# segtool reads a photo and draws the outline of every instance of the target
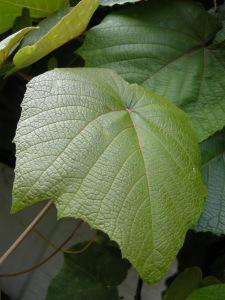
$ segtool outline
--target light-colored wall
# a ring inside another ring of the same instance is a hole
[[[6,261],[0,268],[0,273],[17,272],[25,269],[39,262],[53,251],[52,247],[40,237],[40,233],[55,245],[59,245],[72,231],[76,225],[77,221],[70,219],[66,219],[56,222],[56,211],[53,207],[44,217],[37,226],[37,231],[33,231],[29,236]],[[1,256],[24,229],[34,217],[44,204],[42,203],[26,209],[15,215],[10,215],[11,196],[13,177],[13,170],[6,166],[0,163],[0,254]],[[60,269],[63,263],[63,255],[60,253],[53,257],[50,261],[35,271],[21,276],[9,278],[0,278],[0,286],[12,299],[25,300],[44,300],[47,287],[49,282]],[[119,288],[120,295],[126,300],[134,300],[134,295],[137,283],[137,273],[131,269],[126,280]],[[143,300],[161,300],[161,293],[164,288],[164,279],[161,283],[152,286],[144,285],[142,296]],[[87,225],[83,224],[78,233],[70,242],[68,245],[78,242],[85,239],[90,239],[93,234]],[[168,275],[175,273],[176,265],[174,262]]]

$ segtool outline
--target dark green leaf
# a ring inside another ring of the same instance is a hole
[[[13,26],[13,32],[17,32],[19,30],[23,29],[23,28],[32,26],[32,19],[30,15],[29,9],[27,8],[23,8],[22,13],[22,15],[16,18],[14,23]]]
[[[205,209],[200,218],[196,226],[195,225],[195,230],[200,231],[210,231],[216,234],[225,234],[225,154],[221,154],[216,157],[208,162],[209,163],[204,164],[202,169],[204,180],[207,185],[208,189],[208,195],[205,204]]]
[[[217,133],[200,144],[202,157],[202,163],[203,165],[221,154],[225,151],[225,130],[222,131]]]
[[[184,300],[194,291],[204,286],[207,286],[221,283],[217,278],[213,276],[209,276],[202,279],[202,272],[200,268],[198,267],[191,267],[193,268],[188,268],[177,276],[173,282],[171,284],[166,292],[164,297],[163,300]]]
[[[212,44],[212,40],[220,29],[221,25],[218,19],[204,10],[199,3],[183,0],[152,0],[148,3],[137,5],[114,13],[106,17],[102,23],[89,31],[85,41],[79,52],[86,61],[86,66],[95,67],[111,68],[115,70],[130,82],[137,82],[171,100],[188,114],[198,135],[200,142],[225,126],[225,53],[223,49]]]
[[[185,300],[187,296],[189,296],[192,292],[200,287],[202,282],[202,273],[200,268],[196,267],[192,267],[192,268],[187,269],[176,277],[176,278],[169,287],[163,299],[164,300]]]
[[[202,288],[195,291],[185,300],[224,300],[225,298],[225,284],[216,284],[218,285],[214,285]]]
[[[121,258],[120,252],[117,248],[99,244],[93,243],[88,249],[81,253],[77,254],[64,254],[65,260],[64,265],[60,273],[54,278],[49,287],[46,300],[90,300],[118,300],[118,294],[117,287],[125,278],[129,267],[129,263]],[[82,249],[87,244],[83,243],[75,246],[75,249]]]

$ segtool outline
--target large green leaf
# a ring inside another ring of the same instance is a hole
[[[126,260],[121,259],[120,251],[115,247],[93,243],[88,249],[81,253],[77,254],[64,254],[64,265],[60,273],[54,278],[49,287],[46,300],[67,300],[71,299],[82,300],[86,299],[97,300],[118,300],[119,296],[118,295],[117,287],[126,277],[129,264]],[[87,245],[83,243],[81,244],[75,245],[75,249],[81,249]]]
[[[184,0],[152,0],[148,3],[140,4],[114,13],[106,17],[102,23],[89,31],[85,41],[79,52],[86,61],[86,66],[110,68],[114,69],[130,82],[140,83],[161,95],[165,96],[188,113],[198,134],[198,140],[202,141],[225,126],[225,52],[210,43],[220,27],[218,19],[204,10],[198,3]]]
[[[70,216],[83,219],[93,227],[103,231],[119,244],[124,257],[130,260],[144,279],[149,282],[157,282],[167,270],[182,245],[186,231],[197,219],[202,211],[205,192],[201,177],[199,151],[194,133],[185,114],[170,102],[136,84],[130,85],[111,70],[92,69],[61,69],[49,72],[37,77],[30,82],[23,104],[22,116],[16,133],[17,161],[13,210],[16,211],[41,200],[48,198],[53,199],[58,211],[59,218]]]
[[[32,17],[36,18],[45,17],[58,10],[59,8],[68,3],[68,1],[66,0],[28,0],[0,0],[0,34],[9,29],[12,27],[14,22],[17,17],[21,15],[23,7],[24,8],[28,8]]]
[[[9,36],[0,42],[0,66],[8,57],[13,50],[27,33],[35,29],[35,27],[28,27],[23,29]]]
[[[127,3],[132,3],[140,1],[141,0],[100,0],[100,4],[104,6],[112,6],[116,4],[121,4],[119,5]]]
[[[211,286],[202,288],[195,291],[185,300],[224,300],[225,298],[225,284],[216,284],[218,285],[213,285]]]
[[[49,53],[72,39],[77,37],[84,31],[88,24],[93,14],[98,6],[98,0],[81,0],[73,9],[67,7],[61,10],[47,19],[40,23],[40,28],[35,32],[29,34],[25,40],[20,50],[14,55],[13,61],[15,66],[14,70],[23,68],[29,66]]]

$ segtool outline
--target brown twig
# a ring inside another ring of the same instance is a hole
[[[17,239],[9,248],[0,258],[0,265],[4,264],[3,263],[8,257],[22,242],[28,235],[33,229],[41,219],[48,210],[49,210],[53,203],[52,201],[49,201],[44,207],[38,214],[30,224]]]
[[[17,75],[24,80],[28,82],[33,78],[33,77],[21,71],[17,71]]]
[[[214,0],[214,8],[216,12],[217,10],[217,0]]]
[[[12,277],[22,275],[27,273],[33,271],[41,266],[47,262],[59,252],[61,251],[61,250],[69,241],[74,235],[80,227],[83,222],[84,221],[80,221],[76,227],[66,240],[52,253],[46,258],[42,261],[35,265],[29,268],[19,272],[11,273],[0,274],[0,277]]]

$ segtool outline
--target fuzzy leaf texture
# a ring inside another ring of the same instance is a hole
[[[68,0],[28,0],[0,0],[0,34],[6,31],[12,27],[14,22],[17,17],[21,16],[23,8],[25,8],[29,9],[30,13],[33,18],[42,18],[47,16],[58,10],[58,9],[67,4],[68,4]]]
[[[202,288],[195,291],[185,300],[224,300],[225,296],[225,284],[216,284],[218,285],[214,285]]]
[[[97,300],[118,300],[119,297],[117,287],[126,277],[129,266],[129,263],[125,260],[121,260],[120,252],[117,248],[110,246],[94,243],[81,253],[75,254],[64,254],[64,266],[60,272],[52,281],[48,289],[46,300],[66,300],[71,299],[82,300],[86,299]],[[85,248],[86,243],[76,245],[72,250]]]
[[[98,0],[82,0],[73,8],[66,7],[62,9],[39,24],[39,29],[34,32],[27,35],[22,44],[20,49],[18,50],[13,59],[14,67],[11,72],[28,66],[34,63],[54,50],[71,40],[79,36],[86,28],[93,14],[98,6]]]
[[[76,68],[51,71],[37,77],[30,82],[22,106],[22,114],[16,134],[17,161],[13,208],[14,212],[44,199],[52,199],[57,207],[59,218],[66,217],[81,218],[93,227],[101,230],[118,243],[124,257],[128,259],[147,282],[156,282],[165,274],[183,243],[186,231],[197,221],[202,210],[205,191],[201,178],[199,149],[195,135],[185,114],[173,104],[161,97],[135,84],[130,85],[113,71],[100,69],[80,69]]]
[[[188,114],[198,135],[198,140],[202,141],[225,126],[225,53],[221,46],[213,44],[213,39],[222,26],[218,18],[210,14],[198,3],[186,0],[152,0],[147,3],[139,3],[127,9],[117,11],[108,16],[97,26],[90,29],[83,45],[78,52],[85,60],[87,67],[96,67],[111,68],[115,70],[130,82],[139,83],[172,101]]]

